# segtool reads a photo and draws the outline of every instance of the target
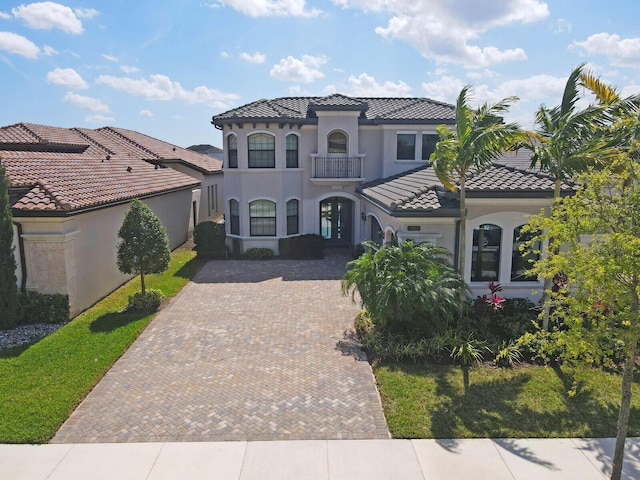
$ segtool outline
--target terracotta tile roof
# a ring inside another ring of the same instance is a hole
[[[338,110],[347,109],[362,110],[361,123],[444,123],[453,124],[455,120],[455,106],[425,98],[388,98],[348,97],[339,93],[324,97],[285,97],[268,100],[262,99],[239,107],[220,114],[213,117],[212,123],[219,125],[242,121],[303,121],[311,123],[316,121],[314,110],[326,109],[334,107]]]
[[[71,212],[110,204],[179,189],[192,188],[200,184],[199,180],[169,168],[158,167],[144,160],[162,159],[167,148],[173,153],[173,146],[147,136],[151,149],[146,150],[144,146],[130,146],[126,139],[115,140],[100,131],[84,129],[67,129],[29,124],[19,124],[0,128],[0,158],[6,170],[12,188],[24,192],[12,208],[24,211],[53,212]],[[204,165],[216,159],[197,159]],[[192,156],[206,157],[191,151]],[[53,144],[57,145],[55,151],[50,151]],[[70,147],[81,145],[81,150]],[[153,147],[158,147],[158,152],[153,152]],[[64,146],[69,147],[69,151],[64,151]],[[25,145],[31,148],[25,150]]]
[[[432,167],[426,165],[417,169],[361,185],[357,191],[364,197],[395,215],[415,214],[457,216],[459,205],[455,195],[443,188]],[[496,198],[515,197],[552,197],[554,189],[554,181],[546,175],[529,169],[530,157],[529,152],[521,152],[517,155],[511,154],[505,155],[484,171],[470,174],[466,184],[466,197],[492,197]],[[565,192],[571,191],[573,187],[564,183],[561,188]]]

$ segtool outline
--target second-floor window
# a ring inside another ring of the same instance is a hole
[[[234,134],[232,134],[227,137],[228,157],[228,162],[229,168],[238,168],[238,161],[237,140],[237,136]]]
[[[347,154],[347,142],[346,135],[341,132],[334,132],[329,135],[328,140],[328,153],[340,153]]]
[[[403,133],[399,133],[397,136],[397,160],[415,160],[416,134]]]
[[[269,134],[252,134],[248,138],[248,164],[249,168],[275,168],[275,144],[274,137]]]
[[[429,161],[431,155],[435,150],[436,143],[439,141],[439,136],[436,134],[422,134],[422,154],[421,158],[425,161]]]
[[[298,168],[298,137],[293,134],[289,134],[286,138],[286,168]]]

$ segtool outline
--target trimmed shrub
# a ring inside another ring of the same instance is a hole
[[[194,229],[193,236],[196,250],[198,257],[207,258],[223,258],[228,256],[228,248],[225,244],[226,236],[225,228],[224,224],[219,224],[212,221],[207,221],[198,224]]]
[[[294,259],[320,259],[324,258],[324,250],[325,240],[321,235],[315,234],[305,234],[296,236],[285,238],[279,240],[279,247],[280,255],[283,256]]]
[[[127,310],[131,311],[148,312],[152,312],[157,310],[163,300],[164,296],[160,290],[153,289],[149,289],[144,293],[138,292],[128,298],[128,305]]]
[[[241,246],[240,239],[236,238],[232,238],[232,244],[231,255],[235,258],[239,258],[241,255]]]
[[[357,259],[361,256],[366,252],[366,248],[365,247],[362,243],[358,243],[353,247],[352,254],[352,259]]]
[[[245,252],[244,257],[251,259],[266,259],[274,257],[274,253],[272,249],[266,248],[250,248]]]
[[[69,321],[70,314],[69,299],[68,295],[62,294],[46,294],[35,292],[28,292],[25,294],[21,294],[20,299],[22,310],[22,324],[47,323],[55,324],[60,323],[65,323]]]

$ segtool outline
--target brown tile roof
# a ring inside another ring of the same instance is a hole
[[[360,122],[365,123],[442,123],[453,124],[455,120],[455,106],[426,98],[387,98],[349,97],[339,94],[334,94],[324,97],[285,97],[268,100],[262,99],[222,113],[213,117],[212,123],[219,125],[244,121],[296,121],[310,123],[316,122],[314,110],[325,110],[334,108],[338,110],[361,110]]]
[[[358,192],[364,197],[395,215],[458,216],[459,203],[453,194],[443,188],[432,167],[426,165],[414,170],[364,184],[358,188]],[[466,194],[468,198],[479,197],[499,198],[512,197],[553,197],[554,181],[546,175],[530,169],[530,152],[521,152],[517,155],[509,153],[497,160],[488,169],[478,173],[472,173],[466,181]],[[571,191],[573,187],[564,183],[561,188],[565,193]]]
[[[0,158],[9,178],[12,189],[24,192],[12,208],[25,212],[50,212],[65,213],[97,207],[184,188],[192,188],[200,184],[199,180],[169,168],[158,167],[144,160],[163,160],[167,150],[173,152],[173,145],[143,136],[149,149],[142,145],[131,145],[138,137],[133,136],[133,132],[125,130],[122,136],[118,137],[110,131],[81,129],[68,129],[23,123],[0,128]],[[210,157],[203,159],[190,157],[189,160],[211,165]],[[179,159],[183,149],[175,148],[178,153],[174,158]],[[130,133],[134,140],[126,139]],[[191,151],[194,156],[205,157]]]

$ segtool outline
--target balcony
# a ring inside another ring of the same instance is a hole
[[[311,174],[311,182],[318,184],[360,183],[365,180],[362,176],[362,164],[364,155],[353,156],[349,157],[323,157],[311,154],[312,167]]]

